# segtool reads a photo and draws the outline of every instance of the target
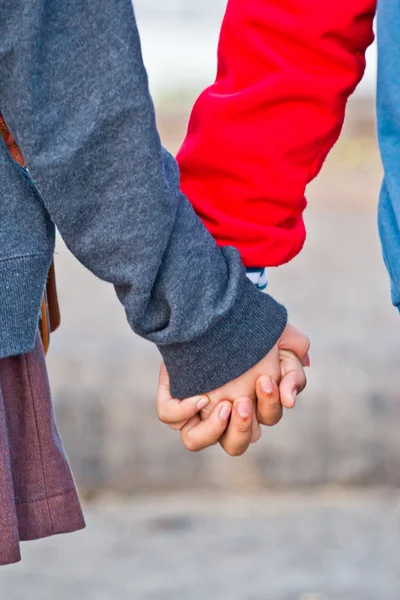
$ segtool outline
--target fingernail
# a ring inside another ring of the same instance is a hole
[[[246,400],[238,403],[238,412],[240,416],[244,419],[248,418],[251,412],[252,408],[250,401]]]
[[[304,361],[304,366],[306,367],[310,367],[311,365],[310,361],[310,357],[311,356],[307,355]]]
[[[231,408],[233,407],[229,406],[226,405],[222,407],[219,414],[221,420],[226,421],[229,419],[231,412]]]
[[[209,398],[207,397],[202,397],[197,403],[196,405],[198,410],[200,410],[204,408],[209,402]]]
[[[263,377],[261,380],[261,387],[263,391],[267,394],[272,394],[273,392],[273,385],[271,379],[268,377]]]

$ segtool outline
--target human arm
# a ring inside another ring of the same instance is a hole
[[[51,217],[69,248],[82,263],[100,278],[113,284],[126,312],[131,327],[140,335],[158,345],[167,366],[174,395],[184,397],[214,389],[249,370],[273,347],[286,324],[286,310],[269,296],[262,297],[246,278],[238,253],[232,248],[219,249],[179,189],[179,172],[174,159],[161,146],[141,54],[139,36],[130,0],[102,0],[92,3],[81,0],[16,0],[12,3],[0,2],[0,109],[23,154],[31,176]]]
[[[376,0],[338,0],[334,2],[321,2],[317,0],[229,0],[221,32],[218,53],[218,70],[216,82],[201,94],[194,107],[189,123],[188,132],[177,158],[181,171],[181,185],[200,217],[220,245],[232,245],[238,248],[246,267],[278,266],[292,259],[304,245],[305,231],[302,214],[306,206],[305,187],[318,173],[326,156],[338,137],[343,123],[347,100],[364,73],[366,49],[373,39],[372,26]]]

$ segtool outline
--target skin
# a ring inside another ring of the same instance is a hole
[[[232,456],[240,456],[247,450],[250,444],[256,442],[261,436],[261,425],[274,426],[281,420],[284,408],[291,409],[295,406],[297,395],[306,387],[306,378],[304,368],[310,364],[309,357],[310,344],[307,337],[291,325],[288,325],[276,346],[254,367],[235,380],[205,395],[179,401],[171,397],[168,376],[164,365],[161,366],[159,386],[157,398],[157,409],[160,420],[174,429],[179,430],[185,447],[191,451],[199,451],[219,442],[225,451]]]

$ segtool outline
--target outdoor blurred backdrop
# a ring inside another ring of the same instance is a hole
[[[294,411],[286,414],[280,426],[264,432],[262,440],[240,459],[228,458],[218,447],[196,455],[185,452],[178,435],[157,421],[155,405],[159,358],[156,350],[130,332],[112,287],[95,279],[59,244],[56,260],[63,324],[53,339],[48,362],[59,424],[82,494],[86,500],[89,528],[83,533],[24,546],[24,564],[1,570],[0,600],[22,600],[29,593],[31,600],[126,600],[400,600],[400,495],[398,489],[400,469],[400,337],[397,313],[390,303],[388,278],[383,265],[376,227],[376,205],[382,173],[375,136],[374,91],[376,63],[375,48],[371,49],[366,79],[350,103],[345,131],[318,180],[309,187],[307,213],[308,239],[303,253],[289,265],[271,272],[270,292],[289,307],[291,321],[310,335],[312,346],[309,385]],[[200,91],[213,80],[216,64],[216,44],[226,0],[137,0],[135,4],[162,137],[166,147],[175,152],[183,138],[190,108]]]

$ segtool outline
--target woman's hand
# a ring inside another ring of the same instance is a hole
[[[235,456],[243,454],[251,443],[257,441],[261,436],[260,424],[271,426],[277,424],[282,416],[283,408],[293,408],[298,394],[304,389],[306,382],[304,367],[309,365],[309,341],[307,337],[292,326],[288,325],[278,343],[265,358],[243,375],[235,380],[208,394],[180,401],[172,398],[170,394],[168,376],[164,366],[161,366],[159,387],[157,399],[157,408],[160,420],[172,428],[180,431],[185,447],[192,451],[198,451],[219,442],[228,454]]]

